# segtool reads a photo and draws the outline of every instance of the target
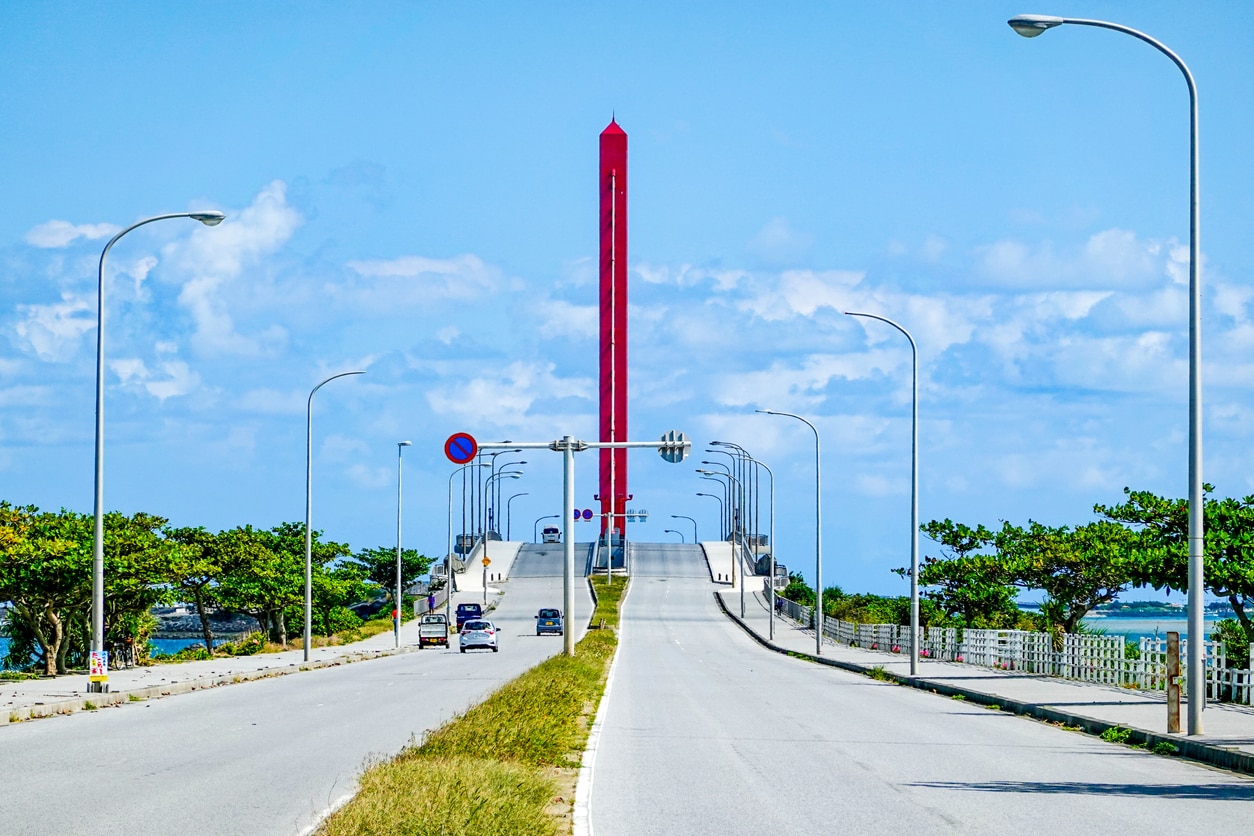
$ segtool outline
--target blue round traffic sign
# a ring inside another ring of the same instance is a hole
[[[476,441],[469,433],[459,432],[450,436],[445,443],[445,454],[454,464],[465,464],[473,460],[479,449]]]
[[[593,513],[591,509],[584,509],[582,513],[583,520],[591,520],[593,517]]]

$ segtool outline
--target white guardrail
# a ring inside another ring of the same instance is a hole
[[[1056,651],[1051,634],[1026,631],[920,627],[920,657],[932,659],[1151,691],[1166,690],[1166,639],[1140,638],[1138,659],[1128,658],[1125,640],[1120,636],[1063,634],[1061,649]],[[909,653],[909,626],[886,624],[861,624],[824,617],[823,636],[839,643],[882,652]],[[1221,642],[1205,641],[1207,698],[1249,705],[1254,691],[1254,672],[1226,667],[1226,649]],[[814,609],[781,597],[776,599],[780,613],[807,627],[814,628]],[[1187,638],[1180,641],[1180,657],[1186,658]],[[1183,675],[1178,679],[1183,695],[1187,686]],[[1252,659],[1254,655],[1254,643],[1250,645]]]

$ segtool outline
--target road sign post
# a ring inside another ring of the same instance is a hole
[[[682,432],[668,431],[659,441],[645,442],[585,442],[568,435],[551,442],[496,442],[479,444],[467,433],[456,433],[445,442],[445,454],[456,463],[470,462],[480,450],[523,449],[549,449],[563,454],[563,508],[561,516],[565,527],[563,539],[564,564],[563,575],[563,606],[568,618],[573,617],[574,599],[574,538],[571,526],[577,518],[574,500],[574,453],[590,449],[615,449],[648,448],[658,449],[666,460],[672,462],[682,461],[690,451],[691,444]],[[574,630],[564,630],[564,654],[574,656]],[[486,570],[485,566],[485,596],[486,592]]]

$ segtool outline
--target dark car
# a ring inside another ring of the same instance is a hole
[[[541,608],[536,617],[536,634],[537,636],[547,633],[563,634],[563,620],[561,611],[554,608]]]
[[[462,629],[466,621],[481,618],[483,614],[483,610],[481,605],[477,603],[463,603],[457,605],[455,618],[458,631]]]

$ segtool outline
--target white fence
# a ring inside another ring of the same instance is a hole
[[[1166,686],[1166,639],[1140,638],[1138,658],[1128,658],[1126,643],[1121,636],[1063,634],[1061,650],[1056,650],[1051,635],[1031,631],[940,628],[920,628],[920,657],[1144,690],[1164,690]],[[824,617],[823,635],[838,643],[884,652],[909,653],[909,626],[886,624],[861,624]],[[1221,642],[1205,641],[1205,675],[1207,698],[1251,705],[1254,692],[1254,672],[1226,667],[1226,649]],[[784,598],[776,598],[781,613],[813,629],[813,609]],[[1187,638],[1180,641],[1180,657],[1186,658]],[[1186,691],[1186,677],[1179,677],[1182,694]],[[1254,659],[1254,644],[1249,645]]]

